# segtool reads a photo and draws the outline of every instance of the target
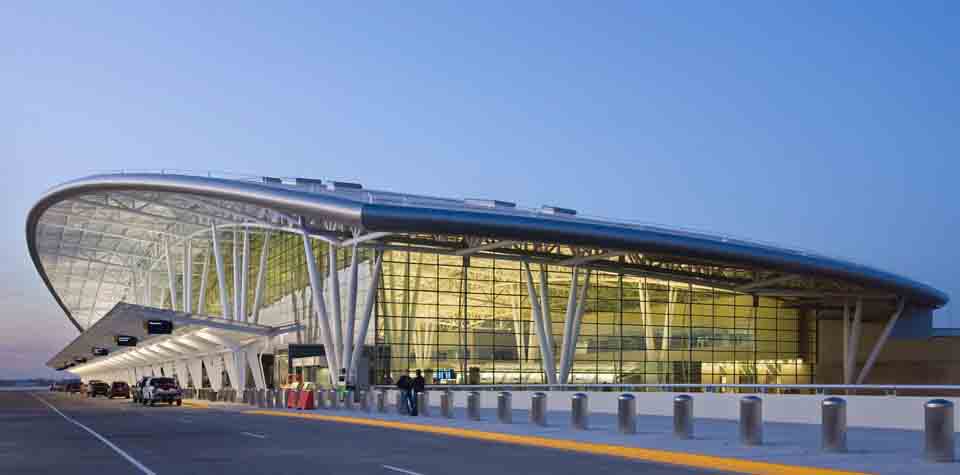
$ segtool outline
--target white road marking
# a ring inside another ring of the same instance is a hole
[[[248,432],[241,432],[241,434],[261,439],[265,439],[266,437],[265,435],[252,433]]]
[[[138,461],[104,437],[88,427],[66,415],[44,399],[31,392],[31,395],[69,422],[81,428],[96,438],[109,447],[136,467],[145,475],[155,475],[157,474]]]
[[[389,470],[410,475],[424,475],[422,474],[417,472],[396,467],[388,465],[382,465],[382,467],[388,470]]]

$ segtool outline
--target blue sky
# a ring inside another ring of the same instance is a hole
[[[369,187],[462,197],[492,197],[534,206],[546,203],[576,208],[584,213],[711,230],[813,249],[908,275],[960,297],[958,278],[960,107],[960,5],[955,2],[742,2],[605,2],[594,5],[578,2],[399,2],[338,5],[316,2],[131,5],[123,3],[93,5],[14,2],[0,3],[0,151],[7,179],[0,189],[0,300],[4,307],[0,335],[18,331],[22,338],[0,340],[0,377],[41,374],[43,362],[76,334],[42,287],[26,255],[23,226],[26,210],[44,190],[62,181],[103,170],[176,168],[358,180]],[[950,307],[938,313],[939,323],[960,326],[960,313]]]

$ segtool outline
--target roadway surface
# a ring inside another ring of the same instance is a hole
[[[56,473],[85,474],[274,474],[317,474],[496,475],[509,473],[590,475],[601,474],[702,474],[711,472],[581,453],[339,423],[245,414],[233,411],[169,406],[144,407],[125,400],[91,399],[59,393],[0,392],[0,474]]]

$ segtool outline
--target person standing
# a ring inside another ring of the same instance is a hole
[[[416,370],[416,377],[412,380],[413,404],[413,409],[412,416],[418,416],[417,398],[417,394],[425,392],[425,380],[420,369]]]
[[[412,396],[413,381],[407,374],[403,374],[398,379],[396,384],[401,393],[401,401],[403,409],[405,409],[405,413],[409,415],[414,414],[415,408],[415,400]]]

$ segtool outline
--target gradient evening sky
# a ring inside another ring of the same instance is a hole
[[[3,159],[0,216],[0,378],[48,374],[41,365],[76,334],[43,287],[27,256],[23,229],[26,211],[44,190],[67,179],[120,168],[213,170],[359,181],[369,187],[460,197],[491,197],[536,206],[546,203],[575,208],[583,213],[705,229],[817,250],[904,274],[960,297],[957,275],[960,183],[960,2],[525,2],[398,2],[353,4],[256,2],[198,6],[194,3],[4,2],[0,5],[0,155]],[[960,326],[955,304],[937,313],[939,324]]]

